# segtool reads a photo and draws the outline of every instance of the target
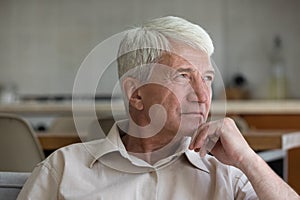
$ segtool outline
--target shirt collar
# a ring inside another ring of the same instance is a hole
[[[207,172],[205,173],[210,173],[209,166],[207,166],[206,162],[208,157],[210,156],[208,155],[207,154],[204,158],[200,157],[199,153],[187,149],[185,152],[185,154],[191,164],[196,167],[202,171]]]
[[[173,155],[159,161],[153,166],[146,162],[133,156],[129,155],[122,141],[118,128],[119,124],[123,127],[128,124],[128,120],[122,120],[117,122],[113,125],[106,138],[104,139],[93,141],[85,145],[94,158],[90,164],[90,168],[92,168],[96,161],[101,160],[107,164],[112,165],[122,166],[122,171],[125,171],[137,173],[154,170],[159,167],[168,165],[176,158],[184,154],[185,154],[191,164],[196,167],[205,172],[210,173],[207,167],[202,160],[206,158],[200,158],[199,154],[193,151],[190,151],[188,148],[191,138],[189,137],[185,137],[181,144],[179,149]],[[117,156],[119,158],[113,158]]]
[[[88,150],[92,155],[94,159],[92,161],[90,164],[90,169],[98,159],[107,154],[114,152],[120,152],[122,156],[128,157],[126,154],[127,152],[123,143],[122,143],[117,124],[122,123],[126,123],[124,122],[128,120],[123,120],[114,124],[108,134],[106,138],[99,140],[93,141],[87,144],[86,146]]]

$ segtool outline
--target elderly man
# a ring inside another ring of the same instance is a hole
[[[149,21],[142,26],[127,31],[120,45],[118,61],[118,67],[121,85],[128,114],[128,120],[118,122],[114,125],[105,139],[97,140],[83,144],[76,144],[60,149],[54,153],[36,167],[20,194],[18,199],[259,199],[299,199],[298,195],[270,169],[267,165],[248,145],[232,120],[228,118],[222,120],[207,122],[211,102],[212,92],[211,88],[215,73],[211,63],[210,57],[214,50],[212,42],[208,34],[199,26],[177,17],[164,17]],[[207,155],[208,150],[213,156]]]

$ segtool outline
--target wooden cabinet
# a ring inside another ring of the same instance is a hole
[[[293,130],[300,130],[300,113],[298,114],[271,114],[265,113],[267,114],[240,114],[239,116],[247,122],[248,126],[252,129],[266,129]]]

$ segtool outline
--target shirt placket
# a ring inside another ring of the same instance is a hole
[[[154,168],[153,170],[149,172],[149,174],[151,178],[151,179],[153,182],[153,191],[151,195],[154,198],[150,198],[153,199],[157,200],[159,199],[158,197],[159,177],[159,172],[158,170]]]

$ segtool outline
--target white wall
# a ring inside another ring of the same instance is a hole
[[[300,97],[299,82],[297,77],[300,73],[298,63],[300,39],[299,35],[300,31],[299,23],[300,15],[297,11],[300,3],[296,0],[247,0],[162,0],[142,0],[102,0],[43,0],[1,0],[0,5],[0,83],[14,82],[18,85],[19,93],[24,94],[71,94],[74,78],[81,63],[88,53],[99,43],[113,34],[120,32],[131,26],[138,24],[148,19],[168,15],[176,15],[184,17],[203,26],[211,35],[215,43],[216,51],[214,58],[225,80],[229,80],[232,74],[238,71],[246,74],[252,88],[256,88],[264,83],[267,76],[268,66],[266,55],[271,45],[273,35],[277,33],[282,35],[286,54],[289,79],[292,87],[291,92],[292,97]],[[265,97],[263,90],[255,92],[254,96],[260,98]]]
[[[280,35],[283,41],[283,52],[286,63],[286,70],[290,93],[289,97],[300,97],[300,82],[299,78],[300,72],[300,66],[298,60],[300,57],[300,1],[296,0],[247,0],[230,0],[227,7],[226,28],[226,49],[225,53],[226,61],[226,68],[229,76],[237,72],[241,72],[246,75],[251,85],[254,97],[261,98],[265,97],[268,83],[268,79],[270,72],[270,55],[273,39],[276,34]]]

